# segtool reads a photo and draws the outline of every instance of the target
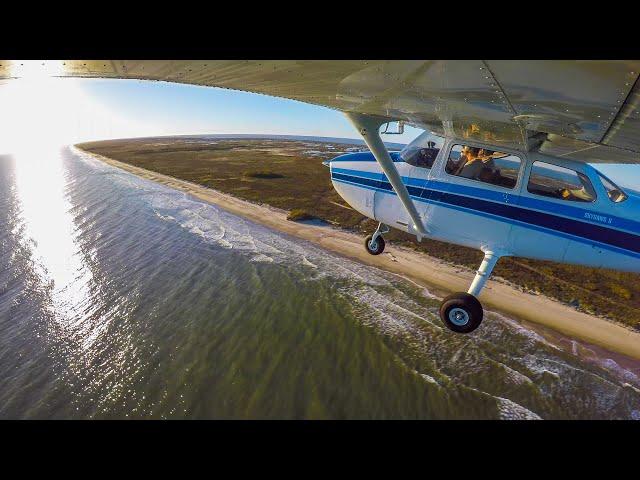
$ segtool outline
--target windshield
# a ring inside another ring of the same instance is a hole
[[[444,138],[436,135],[427,130],[415,139],[401,151],[399,155],[402,160],[414,166],[424,168],[431,168],[437,156],[444,144]]]

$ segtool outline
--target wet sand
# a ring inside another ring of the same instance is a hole
[[[81,151],[108,164],[142,177],[188,193],[202,200],[216,205],[230,212],[271,228],[314,243],[339,254],[405,277],[443,296],[455,291],[467,291],[475,272],[466,268],[453,266],[425,254],[416,252],[406,248],[388,245],[383,255],[371,256],[364,249],[364,239],[356,234],[339,230],[325,224],[292,222],[286,219],[287,212],[273,207],[251,203],[206,187],[123,163],[100,155]],[[525,293],[494,278],[488,282],[479,298],[486,307],[512,317],[542,325],[568,336],[636,359],[640,359],[640,333],[598,317],[586,314],[544,296]]]

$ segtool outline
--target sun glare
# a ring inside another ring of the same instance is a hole
[[[95,98],[86,93],[82,83],[92,80],[54,77],[40,73],[5,81],[0,86],[0,153],[33,153],[39,151],[51,151],[52,148],[84,141],[99,140],[110,138],[126,138],[154,132],[154,125],[143,125],[115,112]]]
[[[25,150],[44,149],[73,142],[75,138],[75,115],[80,93],[73,80],[37,76],[12,80],[0,87],[0,151],[4,152],[19,153]]]

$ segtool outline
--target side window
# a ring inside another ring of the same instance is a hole
[[[588,202],[593,202],[596,198],[596,194],[591,183],[587,177],[583,174],[567,168],[539,161],[533,163],[527,189],[531,193],[567,201]]]
[[[428,169],[432,168],[434,162],[444,143],[444,139],[429,132],[425,132],[399,153],[402,160],[409,164],[414,166]]]
[[[449,156],[445,169],[449,174],[508,188],[514,188],[516,184],[521,164],[521,159],[517,156],[487,149],[462,145],[454,145],[451,150]]]
[[[599,174],[600,179],[605,189],[610,200],[615,203],[619,203],[625,201],[628,197],[620,188],[611,181],[605,177],[603,175]]]

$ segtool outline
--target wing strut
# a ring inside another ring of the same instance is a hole
[[[413,229],[419,241],[428,233],[403,181],[392,160],[379,134],[379,129],[382,124],[388,123],[388,119],[351,112],[345,112],[346,116],[353,124],[362,136],[364,140],[385,174],[413,222]]]

